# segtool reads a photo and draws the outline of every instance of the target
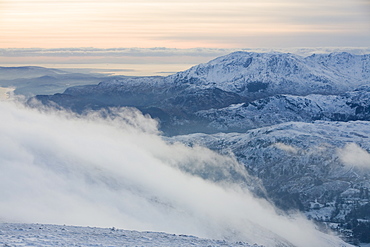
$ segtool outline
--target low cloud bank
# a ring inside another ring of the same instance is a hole
[[[132,109],[116,109],[115,117],[104,117],[104,112],[87,114],[82,116],[60,111],[29,109],[18,103],[2,101],[0,105],[0,137],[0,221],[7,222],[44,223],[97,226],[187,234],[210,238],[244,241],[272,246],[282,244],[286,246],[347,246],[336,237],[324,234],[316,230],[314,225],[299,215],[285,216],[278,213],[267,201],[255,198],[246,188],[250,178],[236,161],[231,157],[222,156],[202,147],[187,147],[181,144],[169,144],[163,141],[158,131],[156,122]],[[233,175],[237,171],[238,179],[234,180]]]
[[[291,53],[303,56],[309,56],[313,54],[340,52],[348,52],[354,54],[361,55],[370,53],[370,47],[317,47],[269,48],[197,48],[181,49],[160,47],[150,48],[112,48],[104,49],[88,47],[86,48],[56,48],[52,49],[32,48],[4,48],[0,49],[0,63],[9,65],[14,64],[21,65],[38,64],[40,65],[45,64],[49,65],[62,64],[146,64],[189,64],[194,65],[207,62],[217,57],[229,54],[236,51],[257,52],[276,52]]]
[[[154,56],[158,57],[181,56],[193,56],[197,57],[204,56],[219,56],[236,51],[265,52],[270,52],[274,51],[288,53],[288,52],[303,56],[307,56],[316,53],[350,52],[351,53],[361,55],[370,53],[370,47],[303,47],[281,48],[282,47],[270,48],[194,48],[182,49],[161,47],[145,48],[105,48],[83,47],[79,48],[0,48],[0,54],[3,56],[15,57],[20,56],[94,56],[98,55],[109,56]]]

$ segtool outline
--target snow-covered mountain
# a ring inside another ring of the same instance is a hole
[[[201,110],[205,110],[218,109],[228,107],[233,104],[251,102],[259,99],[268,100],[267,97],[285,94],[297,96],[306,96],[310,94],[329,95],[336,95],[355,90],[363,85],[370,85],[370,55],[354,55],[347,53],[339,53],[323,55],[313,55],[306,58],[291,54],[277,53],[258,53],[236,52],[196,66],[188,70],[165,77],[133,77],[110,80],[106,80],[96,85],[80,86],[68,88],[63,94],[37,96],[37,99],[46,104],[55,103],[78,112],[88,109],[98,109],[107,107],[126,106],[135,107],[161,121],[163,130],[172,134],[213,131],[209,129],[208,120],[213,121],[207,112],[193,114]],[[313,102],[322,101],[332,105],[331,100],[337,101],[346,96],[330,97],[322,97],[322,100],[309,97],[300,99]],[[364,119],[360,116],[352,116],[348,119]],[[367,93],[360,97],[368,97]],[[270,99],[277,102],[283,100]],[[352,105],[352,109],[359,109]],[[261,101],[254,104],[262,104]],[[310,117],[315,119],[315,115]]]
[[[287,94],[304,95],[313,93],[330,94],[347,91],[359,85],[369,83],[370,73],[370,55],[354,55],[347,53],[337,53],[325,55],[314,55],[304,58],[293,54],[277,53],[260,53],[236,52],[225,56],[217,58],[205,64],[201,64],[183,72],[171,76],[175,82],[180,83],[194,84],[200,87],[216,87],[226,91],[233,92],[249,98],[257,98],[263,95],[269,95],[287,93]]]
[[[351,229],[358,227],[355,237],[368,239],[363,231],[369,231],[369,225],[358,226],[353,220],[366,222],[370,220],[368,209],[370,201],[370,141],[370,121],[339,122],[317,121],[312,123],[292,122],[275,125],[268,127],[251,130],[244,133],[222,133],[210,135],[200,133],[173,137],[169,141],[174,142],[178,141],[191,146],[198,145],[205,146],[222,153],[233,153],[238,160],[245,166],[251,175],[261,179],[269,197],[277,205],[285,210],[298,209],[304,212],[310,217],[321,222],[333,222],[340,223],[345,228]],[[337,230],[337,224],[333,228]]]
[[[245,166],[249,173],[262,181],[271,200],[281,208],[301,210],[309,217],[325,223],[329,227],[341,231],[350,239],[369,241],[366,231],[370,230],[369,200],[370,154],[370,55],[355,55],[347,53],[318,54],[305,57],[287,53],[262,53],[236,52],[166,77],[132,77],[104,81],[96,85],[80,86],[68,88],[63,94],[41,95],[35,97],[44,104],[67,108],[80,113],[85,111],[113,107],[134,107],[158,120],[165,135],[172,136],[167,139],[171,143],[178,141],[191,145],[200,144],[222,153],[231,153]],[[34,104],[33,98],[29,103]]]
[[[347,53],[341,53],[313,55],[305,58],[297,55],[286,53],[267,53],[236,52],[217,58],[207,63],[194,66],[188,70],[165,77],[146,77],[126,78],[115,80],[107,80],[94,87],[69,89],[64,93],[74,95],[88,93],[107,93],[117,90],[121,92],[129,91],[133,93],[171,93],[170,97],[183,90],[198,90],[216,88],[251,99],[259,98],[267,95],[284,94],[305,95],[315,93],[330,94],[354,90],[358,85],[370,84],[370,55],[354,55]]]
[[[248,130],[292,121],[305,122],[312,122],[316,120],[339,121],[370,120],[370,86],[363,86],[357,90],[337,95],[328,95],[314,94],[306,96],[284,95],[277,95],[245,103],[231,105],[225,108],[198,111],[196,115],[207,121],[209,129],[215,129],[219,131],[226,132],[236,131],[240,132]]]
[[[179,141],[188,145],[202,145],[223,153],[233,152],[238,160],[243,163],[251,175],[261,178],[270,194],[279,193],[300,194],[299,203],[306,209],[310,208],[309,201],[321,200],[326,203],[333,199],[336,195],[334,191],[344,192],[353,187],[361,188],[361,186],[370,187],[370,182],[366,176],[370,176],[370,160],[366,160],[370,154],[366,154],[366,150],[370,150],[370,121],[339,122],[317,121],[312,123],[290,122],[252,130],[242,133],[195,134],[171,137],[169,141]],[[356,151],[364,153],[362,166],[348,160],[346,156],[355,155]],[[350,154],[351,149],[354,153]]]

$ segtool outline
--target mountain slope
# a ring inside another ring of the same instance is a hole
[[[278,94],[284,94],[305,95],[315,93],[326,94],[330,94],[342,92],[353,89],[359,85],[369,83],[370,73],[370,55],[359,56],[345,53],[312,56],[304,58],[293,54],[275,53],[258,53],[236,52],[225,56],[217,58],[205,64],[201,64],[183,72],[171,76],[176,83],[188,83],[198,85],[201,87],[217,87],[223,90],[237,93],[251,99],[256,99],[264,96]]]
[[[157,247],[166,246],[233,246],[259,247],[256,245],[251,245],[242,242],[234,243],[221,240],[217,240],[203,239],[187,235],[179,235],[154,232],[143,232],[123,230],[114,228],[79,227],[75,226],[65,226],[38,224],[12,224],[0,224],[0,242],[4,247],[13,246],[90,246],[146,246],[148,247],[153,246]]]
[[[204,110],[196,113],[197,116],[209,122],[208,127],[219,131],[226,132],[236,131],[241,132],[251,129],[269,126],[280,123],[295,121],[302,122],[312,122],[316,120],[339,121],[370,120],[370,86],[363,86],[357,90],[337,95],[324,95],[314,94],[306,96],[280,95],[273,96],[247,103],[232,105],[225,108]]]
[[[319,216],[326,220],[346,222],[346,216],[351,210],[355,209],[356,205],[347,205],[348,201],[356,201],[362,205],[370,202],[369,194],[364,195],[364,191],[370,190],[370,122],[366,121],[344,122],[317,121],[312,123],[291,122],[248,131],[244,133],[222,133],[210,135],[200,133],[190,135],[171,137],[169,141],[174,142],[179,141],[191,146],[196,145],[205,146],[222,153],[232,152],[239,161],[244,164],[250,174],[261,179],[269,195],[276,204],[285,209],[298,209],[308,212],[315,211],[314,204],[319,203],[321,207],[328,206],[327,210]]]

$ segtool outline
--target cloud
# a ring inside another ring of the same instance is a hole
[[[113,48],[109,49],[89,48],[69,48],[47,49],[38,49],[34,48],[26,49],[0,49],[0,63],[6,66],[10,66],[35,65],[44,67],[64,69],[74,69],[71,71],[90,72],[99,73],[103,72],[128,75],[160,75],[173,73],[187,69],[194,65],[207,62],[217,57],[225,55],[235,51],[262,52],[270,52],[274,51],[281,52],[288,52],[303,56],[308,56],[314,53],[326,53],[346,51],[355,54],[370,54],[370,48],[348,47],[326,47],[314,48],[310,47],[284,48],[262,48],[254,49],[250,48],[230,49],[197,48],[191,49],[177,49],[158,47],[160,48]],[[159,73],[165,71],[170,73]]]
[[[303,56],[310,55],[314,53],[327,53],[343,51],[361,55],[370,53],[370,47],[335,47],[298,47],[280,48],[276,47],[266,48],[242,48],[244,47],[236,48],[200,48],[180,49],[160,47],[146,48],[111,48],[105,49],[89,47],[73,48],[56,48],[52,49],[30,48],[0,48],[0,55],[6,57],[87,57],[158,57],[156,58],[165,57],[214,57],[228,54],[229,53],[242,50],[254,52],[268,52],[273,51],[288,52]],[[191,36],[186,38],[191,39]]]
[[[290,243],[295,246],[338,246],[344,243],[335,237],[324,234],[316,230],[313,224],[298,215],[284,216],[265,200],[255,198],[248,190],[249,176],[245,171],[232,157],[222,156],[202,147],[187,147],[179,143],[167,144],[158,133],[156,122],[133,109],[124,108],[113,110],[114,116],[109,116],[104,112],[95,112],[81,116],[66,112],[47,109],[30,109],[18,103],[2,101],[0,105],[0,114],[5,121],[0,121],[0,214],[0,220],[10,222],[27,222],[114,227],[129,229],[159,231],[187,234],[217,239],[227,239],[233,241],[245,241],[273,246],[283,243]],[[238,176],[236,180],[233,176],[236,172]]]
[[[88,47],[82,47],[80,48],[55,48],[51,49],[33,48],[6,48],[0,49],[0,54],[7,56],[100,56],[135,56],[139,57],[144,56],[154,56],[158,57],[177,56],[203,56],[208,54],[212,54],[223,53],[232,51],[237,49],[206,48],[202,48],[182,49],[159,47],[147,48],[107,48],[107,49]]]
[[[305,45],[311,46],[336,45],[342,46],[353,45],[363,46],[368,44],[369,36],[369,24],[368,5],[363,1],[345,0],[340,2],[331,0],[323,1],[264,1],[166,1],[162,2],[146,1],[121,2],[112,0],[101,2],[89,0],[83,1],[66,1],[60,2],[43,0],[34,2],[18,0],[6,1],[5,7],[1,8],[2,18],[0,47],[58,47],[62,46],[71,47],[76,46],[115,47],[119,46],[130,47],[137,46],[141,47],[160,46],[183,48],[198,47],[267,47],[277,46],[282,47]],[[340,32],[340,36],[334,35]]]
[[[160,71],[167,71],[177,64],[185,64],[194,65],[208,61],[216,57],[228,54],[237,50],[221,49],[209,49],[205,48],[187,49],[180,49],[162,48],[113,48],[109,49],[87,48],[69,48],[47,49],[0,49],[0,63],[9,65],[12,64],[22,65],[23,64],[27,65],[34,64],[43,66],[42,64],[54,66],[62,64],[73,66],[81,66],[85,64],[105,64],[108,69],[115,64],[121,64],[124,69],[126,65],[145,64],[166,64]]]
[[[285,151],[289,153],[295,154],[299,153],[298,152],[297,148],[294,147],[290,145],[287,145],[283,143],[278,142],[280,143],[276,143],[272,145],[279,149]]]
[[[370,153],[366,150],[362,148],[358,145],[355,143],[349,143],[343,148],[342,149],[338,149],[338,154],[341,161],[346,165],[361,168],[365,168],[370,169]]]

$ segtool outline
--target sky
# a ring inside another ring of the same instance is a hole
[[[0,0],[0,48],[34,48],[89,47],[102,48],[127,47],[138,47],[143,48],[160,47],[184,49],[197,47],[216,48],[295,47],[319,47],[328,46],[343,47],[368,47],[370,43],[370,0],[253,0],[249,1],[243,0],[161,0],[157,1],[149,0],[108,0],[104,1],[88,0],[68,0],[64,1],[50,0]]]

